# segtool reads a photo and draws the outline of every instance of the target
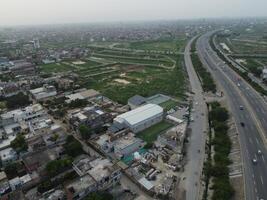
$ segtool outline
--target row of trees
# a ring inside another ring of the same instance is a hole
[[[206,183],[209,183],[209,179],[213,176],[213,184],[211,188],[213,191],[212,200],[225,199],[231,199],[234,194],[234,189],[230,183],[229,174],[229,169],[228,167],[231,162],[229,158],[229,154],[231,150],[231,141],[228,135],[228,128],[227,121],[229,117],[228,111],[217,102],[211,103],[211,109],[209,113],[210,126],[214,131],[214,136],[210,142],[209,148],[210,150],[212,145],[214,148],[214,154],[213,158],[209,157],[209,158],[205,164],[204,171],[205,174],[208,179]]]
[[[210,92],[215,93],[216,91],[216,85],[209,71],[204,67],[197,54],[196,49],[196,42],[198,38],[198,37],[192,42],[191,47],[191,58],[193,66],[197,73],[201,81],[203,90],[206,92]]]
[[[216,91],[216,85],[209,71],[204,67],[197,54],[191,54],[191,57],[192,63],[199,77],[200,77],[203,89],[206,92],[210,92],[215,93]]]

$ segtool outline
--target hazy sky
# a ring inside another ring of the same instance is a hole
[[[0,0],[0,25],[33,24],[67,23],[85,22],[112,21],[143,20],[172,19],[180,19],[212,17],[234,17],[257,16],[267,16],[267,0]]]

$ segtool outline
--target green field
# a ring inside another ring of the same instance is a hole
[[[143,131],[137,134],[137,138],[138,137],[145,141],[149,145],[150,145],[157,139],[158,135],[162,133],[162,132],[167,130],[168,129],[174,125],[165,121],[163,121],[159,123],[154,125]]]

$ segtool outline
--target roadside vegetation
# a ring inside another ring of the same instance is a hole
[[[204,165],[204,171],[205,177],[206,189],[203,196],[203,199],[209,199],[208,194],[208,188],[213,190],[211,200],[226,199],[231,199],[234,194],[234,190],[230,182],[229,175],[229,169],[228,167],[231,163],[229,156],[231,149],[232,144],[230,138],[228,134],[228,130],[229,128],[227,124],[229,117],[228,111],[217,102],[214,102],[209,105],[209,118],[210,130],[208,146],[208,158]],[[213,150],[215,152],[210,152]]]

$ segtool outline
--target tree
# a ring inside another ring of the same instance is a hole
[[[13,162],[14,163],[11,163],[4,168],[4,170],[6,174],[9,179],[15,178],[18,174],[17,169],[17,163]]]
[[[98,192],[100,193],[93,192],[95,193],[91,193],[86,199],[87,200],[112,200],[114,199],[112,195],[110,193],[106,192]]]
[[[212,112],[211,110],[210,114],[211,119],[216,119],[218,121],[223,122],[227,120],[228,120],[229,116],[229,115],[226,109],[222,107],[216,107],[218,108],[212,109]]]
[[[84,152],[82,146],[79,141],[78,141],[72,136],[68,136],[66,142],[66,144],[64,144],[64,147],[67,154],[72,157],[75,157],[83,153]]]
[[[82,138],[86,140],[88,140],[92,134],[92,132],[91,128],[90,128],[87,126],[83,124],[79,126],[79,131],[81,135]]]
[[[55,160],[51,161],[47,163],[46,168],[47,171],[50,176],[54,176],[62,172],[66,169],[70,167],[71,167],[72,161],[73,161],[72,158],[65,158],[67,159]]]
[[[46,180],[48,181],[43,181],[39,186],[38,184],[37,190],[38,192],[43,193],[50,190],[54,187],[53,182],[52,184],[51,180]]]
[[[69,103],[69,107],[72,108],[77,108],[86,106],[88,103],[88,101],[84,99],[78,99],[74,100]]]
[[[18,133],[20,134],[17,134],[16,138],[11,142],[11,147],[13,148],[18,152],[27,151],[28,147],[28,145],[23,134],[22,133]]]
[[[23,94],[22,92],[21,92],[16,95],[6,98],[6,106],[11,109],[17,108],[29,105],[32,102],[30,101],[28,96]]]

